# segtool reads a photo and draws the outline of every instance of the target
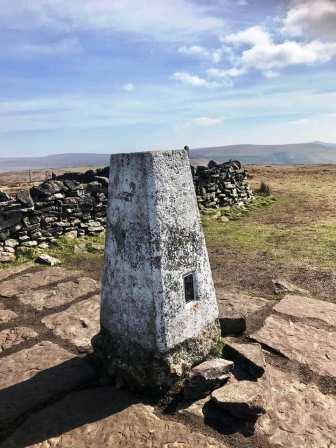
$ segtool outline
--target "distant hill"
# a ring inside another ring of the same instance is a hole
[[[237,159],[246,164],[313,164],[336,163],[336,144],[317,142],[279,145],[237,145],[192,149],[190,152],[190,157],[193,163],[204,163],[210,160],[223,161],[227,161],[230,159]],[[11,171],[19,171],[31,169],[53,169],[86,166],[105,166],[109,164],[110,154],[74,153],[70,154],[60,154],[41,157],[9,158],[0,158],[0,172]]]
[[[206,148],[202,148],[191,150],[190,158],[195,161],[204,161],[213,160],[221,162],[231,159],[237,159],[246,164],[313,164],[336,163],[336,144],[317,142],[292,144],[278,145],[236,145]]]
[[[73,153],[71,154],[59,154],[41,157],[5,158],[0,158],[0,172],[11,171],[19,171],[31,169],[50,169],[65,168],[83,166],[105,166],[109,164],[110,154]]]

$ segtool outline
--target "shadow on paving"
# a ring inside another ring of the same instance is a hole
[[[255,431],[255,426],[257,421],[257,417],[248,420],[244,419],[239,419],[231,415],[230,413],[220,409],[214,404],[210,401],[204,405],[203,409],[204,419],[204,423],[214,429],[221,434],[226,435],[240,434],[246,437],[250,437],[254,435]]]
[[[74,358],[61,364],[38,373],[30,379],[14,385],[0,391],[0,448],[24,448],[60,435],[79,427],[105,418],[123,410],[137,402],[136,398],[110,387],[95,387],[96,381],[92,374],[85,371],[87,362],[79,358]],[[83,390],[84,386],[92,388]],[[85,372],[79,372],[79,367]]]

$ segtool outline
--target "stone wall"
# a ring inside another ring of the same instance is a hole
[[[232,161],[220,164],[210,161],[207,167],[203,166],[192,167],[193,178],[199,207],[200,209],[209,208],[216,208],[237,205],[243,205],[249,202],[252,198],[252,191],[249,186],[247,176],[247,171],[243,169],[239,161]]]
[[[84,173],[66,173],[61,176],[55,177],[27,191],[18,192],[14,197],[0,191],[0,261],[12,261],[17,253],[26,251],[32,247],[46,248],[51,244],[55,242],[57,237],[68,234],[74,237],[99,233],[105,229],[109,167],[94,171],[90,170]],[[250,201],[252,197],[252,192],[248,184],[247,173],[238,160],[220,164],[212,161],[206,166],[191,167],[199,209],[226,207],[236,205],[242,205]]]
[[[19,192],[13,197],[0,191],[0,262],[10,261],[14,260],[16,254],[25,252],[30,248],[36,247],[45,248],[56,241],[57,237],[66,234],[73,237],[96,234],[105,230],[108,178],[100,174],[106,174],[106,170],[89,171],[83,174],[77,173],[66,174],[60,177],[56,177],[26,191]]]

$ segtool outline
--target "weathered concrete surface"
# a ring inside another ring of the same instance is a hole
[[[201,225],[187,151],[166,151],[115,155],[111,156],[108,217],[102,300],[101,325],[113,340],[121,339],[125,354],[136,342],[143,350],[164,356],[181,344],[200,337],[205,328],[216,325],[218,312],[211,272]],[[183,277],[188,274],[193,274],[195,298],[186,304]],[[185,363],[190,365],[203,359],[189,350],[180,350],[180,355],[185,357]],[[127,366],[133,360],[125,359],[123,363]],[[198,340],[196,345],[201,345],[202,341]],[[209,350],[215,341],[211,341]]]
[[[35,337],[38,335],[33,329],[26,327],[15,327],[10,329],[6,329],[0,332],[0,353],[13,346],[21,343],[27,340]]]
[[[85,448],[205,448],[226,448],[225,444],[216,440],[211,437],[200,434],[191,428],[177,422],[163,419],[155,415],[153,407],[142,404],[136,404],[132,398],[121,392],[116,391],[110,388],[99,388],[73,393],[61,401],[39,412],[31,417],[16,431],[14,435],[3,443],[0,448],[43,448],[47,447],[60,448],[76,447]]]
[[[336,327],[336,305],[332,303],[303,296],[293,295],[287,295],[273,308],[277,312],[302,319],[307,318],[320,320],[333,327]]]
[[[81,274],[77,271],[72,271],[68,269],[56,267],[52,269],[43,269],[43,271],[38,273],[36,272],[22,273],[15,281],[11,280],[6,280],[1,283],[0,295],[8,298],[13,297],[20,293],[30,289],[35,289],[46,286],[50,284],[56,283],[61,281],[65,281],[66,279]]]
[[[271,394],[272,400],[269,407],[269,413],[259,418],[256,427],[256,433],[267,435],[271,446],[277,448],[297,448],[301,447],[318,448],[335,448],[336,420],[336,397],[322,394],[315,385],[310,384],[308,385],[302,384],[289,373],[283,372],[275,367],[268,366],[267,369],[271,387]]]
[[[274,349],[281,353],[288,358],[303,364],[319,375],[332,377],[336,377],[336,331],[327,331],[321,328],[319,329],[301,322],[293,322],[278,315],[272,315],[266,319],[264,326],[257,332],[251,335],[253,339]]]
[[[3,323],[7,323],[17,318],[18,317],[16,313],[11,310],[5,308],[3,304],[0,303],[0,324]]]
[[[265,413],[267,404],[266,403],[264,389],[260,383],[249,381],[241,381],[237,382],[232,382],[212,392],[211,396],[214,403],[221,408],[238,418],[252,418]]]
[[[69,391],[86,382],[94,376],[94,372],[91,366],[84,359],[76,358],[70,353],[48,341],[44,341],[28,349],[23,350],[1,359],[0,366],[0,428],[6,427],[6,424],[25,412],[45,402],[52,397],[58,395],[59,393]]]
[[[59,283],[53,287],[34,291],[26,291],[18,295],[18,299],[22,304],[29,305],[38,310],[53,308],[60,306],[73,301],[81,297],[95,292],[99,290],[99,285],[94,279],[83,277],[76,280]]]
[[[99,332],[100,306],[100,297],[97,295],[72,305],[64,311],[45,317],[42,321],[47,327],[53,331],[55,335],[59,336],[63,339],[70,341],[73,344],[81,351],[86,351],[91,349],[91,338]]]

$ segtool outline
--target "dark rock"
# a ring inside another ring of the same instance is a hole
[[[223,337],[231,335],[239,335],[245,332],[246,328],[246,319],[242,314],[238,313],[230,313],[232,314],[228,317],[220,317],[219,321],[220,323],[221,330],[221,334]]]
[[[0,203],[4,202],[8,202],[12,200],[12,198],[5,192],[0,191]]]

